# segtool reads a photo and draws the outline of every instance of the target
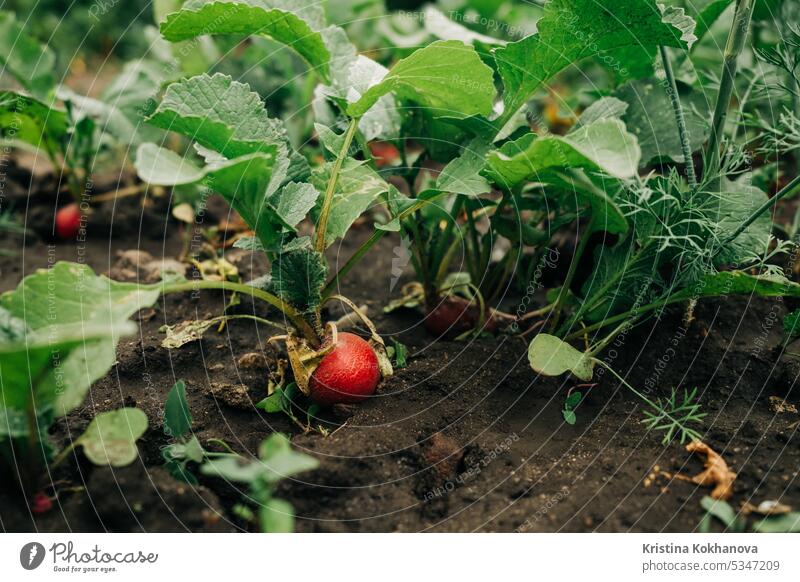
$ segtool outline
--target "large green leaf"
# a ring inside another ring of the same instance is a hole
[[[200,36],[218,34],[245,35],[264,35],[290,47],[300,55],[325,78],[328,74],[331,53],[325,43],[325,34],[321,31],[324,25],[324,6],[316,0],[187,0],[179,11],[168,15],[165,21],[160,24],[161,32],[166,39],[173,42],[186,40]]]
[[[87,343],[102,342],[111,342],[121,335],[131,333],[136,329],[132,322],[124,321],[114,326],[108,323],[75,323],[45,326],[35,331],[26,330],[14,339],[0,341],[0,410],[4,411],[11,409],[19,411],[35,410],[38,415],[53,411],[58,396],[74,379],[63,367],[73,352],[80,351]],[[9,433],[4,424],[3,413],[0,413],[0,435]],[[4,308],[0,308],[0,314],[11,315]],[[20,318],[13,319],[22,323]]]
[[[55,56],[49,48],[41,45],[36,39],[26,33],[23,26],[18,23],[13,13],[2,11],[0,15],[0,63],[7,72],[14,76],[21,86],[38,98],[46,98],[55,86],[55,76],[54,72]]]
[[[551,135],[539,136],[528,134],[517,140],[503,145],[500,149],[490,153],[487,158],[489,175],[496,183],[505,187],[512,187],[528,180],[542,180],[541,174],[551,169],[582,168],[599,171],[616,178],[629,178],[636,174],[641,153],[636,138],[626,131],[625,125],[619,119],[605,118],[580,127],[566,136]]]
[[[183,134],[203,146],[230,158],[257,152],[275,154],[278,146],[285,141],[285,132],[282,122],[269,116],[258,94],[250,90],[249,85],[233,81],[231,77],[218,73],[211,76],[203,74],[169,86],[161,103],[147,121],[155,126]]]
[[[530,95],[566,66],[588,57],[628,47],[661,46],[688,47],[690,39],[684,37],[685,31],[666,21],[655,0],[551,0],[545,5],[543,17],[537,23],[538,33],[495,50],[495,57],[504,88],[505,117],[509,117],[528,99]],[[674,20],[674,14],[670,12],[666,20]]]
[[[642,153],[641,161],[644,165],[655,158],[666,157],[681,163],[683,158],[680,138],[670,98],[663,81],[651,78],[631,82],[619,88],[616,93],[617,97],[629,105],[622,117],[629,131],[637,137]],[[706,100],[700,94],[688,93],[681,97],[691,150],[696,151],[703,145],[708,132],[708,122],[702,112],[707,110]]]
[[[725,240],[758,208],[767,200],[767,194],[752,185],[723,180],[723,192],[706,192],[703,211],[716,229],[717,238]],[[733,240],[723,245],[715,257],[715,264],[720,265],[744,265],[766,254],[772,230],[772,220],[769,213],[762,213],[752,224]]]
[[[354,99],[349,99],[348,114],[354,117],[361,117],[383,96],[393,92],[397,97],[418,103],[430,109],[438,116],[457,117],[468,117],[474,115],[488,116],[491,112],[495,93],[492,70],[482,62],[474,48],[457,41],[437,41],[413,53],[395,64],[382,79]]]
[[[362,162],[347,158],[344,163],[340,172],[329,215],[326,236],[326,245],[330,245],[345,234],[355,220],[382,194],[388,191],[388,185],[377,173]],[[329,180],[332,162],[314,171],[312,182],[320,191],[324,191]],[[312,214],[316,220],[321,202]]]
[[[17,318],[24,320],[33,333],[41,334],[53,326],[78,326],[87,330],[103,330],[102,340],[95,335],[83,336],[79,334],[74,337],[85,340],[59,360],[59,365],[40,380],[45,384],[57,387],[54,406],[56,415],[65,414],[81,404],[87,391],[93,382],[105,375],[116,360],[115,350],[121,333],[130,332],[126,322],[136,311],[153,305],[159,296],[159,287],[116,282],[102,276],[98,276],[87,266],[74,263],[58,262],[52,268],[39,271],[23,279],[17,288],[0,296],[0,306]]]
[[[67,122],[66,113],[62,110],[31,97],[11,91],[0,91],[0,137],[9,140],[17,140],[38,148],[58,150],[59,142],[67,135]]]
[[[266,192],[275,158],[269,154],[256,153],[199,167],[190,160],[170,150],[148,143],[138,147],[135,165],[138,175],[149,184],[168,186],[202,183],[222,195],[255,232],[264,249],[274,250],[280,246],[281,235],[285,227]]]

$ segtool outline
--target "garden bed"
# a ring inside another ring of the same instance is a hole
[[[267,376],[276,354],[265,342],[271,330],[244,320],[230,321],[223,332],[209,331],[203,339],[172,351],[162,347],[161,326],[215,315],[226,302],[220,292],[172,296],[136,316],[141,332],[120,342],[117,365],[91,388],[84,405],[56,425],[57,442],[81,432],[96,413],[132,405],[146,412],[151,427],[139,442],[140,460],[122,469],[95,467],[77,454],[52,474],[59,496],[51,512],[33,516],[23,499],[8,490],[0,495],[0,523],[5,531],[228,531],[252,528],[232,512],[243,490],[218,478],[202,477],[198,488],[174,480],[164,469],[160,449],[168,442],[161,429],[165,396],[176,380],[184,378],[199,440],[223,439],[238,452],[253,454],[261,440],[274,431],[292,434],[293,446],[318,458],[320,468],[283,482],[278,493],[295,507],[298,531],[693,531],[705,514],[699,503],[709,490],[658,473],[697,473],[703,466],[680,447],[662,445],[660,436],[642,431],[641,402],[607,376],[591,389],[577,410],[578,422],[570,427],[560,413],[565,394],[577,380],[531,375],[524,339],[508,336],[461,341],[437,341],[424,330],[419,312],[409,310],[381,313],[409,274],[390,292],[391,257],[397,241],[387,236],[344,283],[343,293],[366,306],[382,333],[409,347],[408,366],[384,382],[375,396],[356,408],[335,410],[321,421],[331,434],[303,433],[284,415],[264,413],[253,406],[266,395]],[[667,397],[671,388],[697,388],[706,413],[700,432],[738,474],[732,504],[778,499],[789,505],[800,505],[798,414],[788,406],[776,412],[784,397],[792,405],[798,362],[789,355],[776,359],[783,332],[771,322],[787,313],[782,302],[758,297],[701,301],[690,324],[685,327],[681,308],[669,309],[660,322],[637,326],[614,344],[606,355],[634,387],[653,386],[652,397]],[[175,258],[182,246],[176,229],[153,225],[158,215],[131,199],[115,218],[129,225],[123,236],[95,236],[109,221],[90,222],[87,243],[50,245],[35,237],[7,237],[2,247],[19,250],[17,255],[0,258],[1,290],[13,289],[22,277],[57,260],[83,260],[98,272],[112,271],[120,251],[139,249],[159,258]],[[248,251],[230,251],[245,278],[264,273],[267,263]],[[347,258],[368,233],[357,227],[346,240],[328,251],[332,264]],[[142,234],[129,226],[135,213],[144,218]],[[244,299],[240,312],[264,309]],[[240,359],[255,351],[261,358]]]

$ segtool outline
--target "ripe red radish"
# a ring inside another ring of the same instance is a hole
[[[480,323],[480,310],[477,304],[459,296],[452,295],[450,296],[440,297],[436,304],[428,306],[423,324],[428,332],[443,339],[452,339],[466,332],[474,329]],[[488,317],[483,326],[483,330],[493,334],[497,331],[497,322],[493,317]]]
[[[310,378],[309,386],[311,398],[319,404],[327,406],[342,403],[358,403],[374,393],[381,378],[381,374],[378,359],[372,346],[359,336],[341,331],[338,335],[336,347],[322,359]]]
[[[71,240],[76,238],[81,226],[81,213],[77,203],[71,203],[58,210],[55,217],[55,232],[59,239],[66,240]]]

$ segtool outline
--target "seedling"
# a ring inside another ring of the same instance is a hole
[[[201,472],[205,475],[217,477],[249,486],[249,494],[246,500],[248,506],[255,506],[260,530],[265,533],[275,533],[292,532],[294,528],[294,510],[288,502],[275,497],[276,487],[280,481],[297,474],[314,469],[318,466],[317,460],[311,456],[293,451],[288,440],[284,435],[276,433],[264,440],[259,447],[258,459],[226,458],[213,459],[206,462],[201,466]],[[240,507],[239,514],[245,517],[252,516],[252,511]]]
[[[188,467],[189,463],[201,464],[207,460],[233,457],[242,458],[221,441],[216,441],[226,448],[228,452],[215,452],[207,451],[200,443],[196,435],[191,434],[191,426],[193,420],[186,396],[186,386],[184,380],[178,380],[173,386],[167,396],[164,407],[163,428],[166,435],[171,438],[171,443],[162,448],[161,452],[165,462],[165,466],[175,479],[194,485],[198,484],[197,478]]]

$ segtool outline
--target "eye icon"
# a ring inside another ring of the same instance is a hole
[[[37,542],[30,542],[23,546],[20,552],[20,562],[23,568],[27,570],[33,570],[40,566],[45,557],[45,549],[43,545]]]

